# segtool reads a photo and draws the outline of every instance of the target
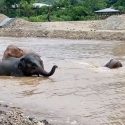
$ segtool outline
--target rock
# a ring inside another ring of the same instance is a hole
[[[47,120],[43,120],[39,122],[43,123],[40,125],[52,125],[50,124],[49,124]]]
[[[14,107],[10,107],[9,105],[1,104],[0,105],[0,125],[50,125],[47,120],[44,120],[40,121],[35,118],[31,117],[28,117],[24,115],[22,110],[20,108]]]

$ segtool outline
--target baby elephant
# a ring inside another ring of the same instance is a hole
[[[114,59],[112,59],[104,66],[110,68],[110,69],[114,69],[117,68],[122,67],[122,63],[118,60]]]
[[[37,76],[41,75],[45,77],[48,77],[54,74],[55,70],[58,67],[55,65],[53,66],[50,72],[47,72],[45,71],[43,62],[38,54],[37,54],[33,52],[28,52],[14,45],[9,45],[6,49],[3,56],[2,61],[0,64],[0,75],[5,75],[22,76],[26,76],[39,75]]]
[[[43,62],[40,58],[39,55],[38,55],[34,53],[30,53],[26,54],[20,58],[11,57],[2,61],[1,63],[0,61],[0,75],[9,76],[28,76],[37,75],[37,76],[41,75],[45,77],[48,77],[54,74],[55,70],[58,67],[55,65],[53,66],[50,72],[45,71],[44,68]]]

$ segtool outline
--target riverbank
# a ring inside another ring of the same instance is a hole
[[[92,21],[76,21],[58,22],[29,22],[22,19],[16,19],[10,26],[5,28],[1,28],[0,32],[0,36],[22,37],[37,37],[56,38],[75,39],[89,39],[108,40],[125,40],[125,15],[121,15],[117,16],[112,16],[104,20]]]
[[[22,110],[20,108],[14,107],[4,104],[1,104],[0,102],[0,125],[51,125],[45,120],[39,121],[35,118],[29,117],[31,116],[26,116],[24,115]]]

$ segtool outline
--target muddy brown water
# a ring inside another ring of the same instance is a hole
[[[25,49],[30,49],[40,54],[44,62],[45,68],[48,72],[54,64],[58,65],[58,69],[56,71],[54,75],[49,78],[37,77],[12,77],[4,76],[0,77],[0,102],[8,103],[22,108],[27,112],[39,119],[47,119],[51,123],[55,125],[110,125],[121,125],[125,123],[125,67],[112,70],[102,67],[112,58],[120,59],[124,66],[125,66],[125,43],[120,41],[105,41],[83,40],[74,40],[56,39],[34,38],[18,38],[0,37],[0,56],[2,59],[2,55],[6,47],[10,44],[14,44]]]

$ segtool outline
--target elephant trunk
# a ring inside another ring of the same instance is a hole
[[[40,71],[40,75],[45,76],[43,77],[48,77],[54,74],[55,71],[58,66],[54,65],[51,70],[50,72],[46,72],[45,70]]]

